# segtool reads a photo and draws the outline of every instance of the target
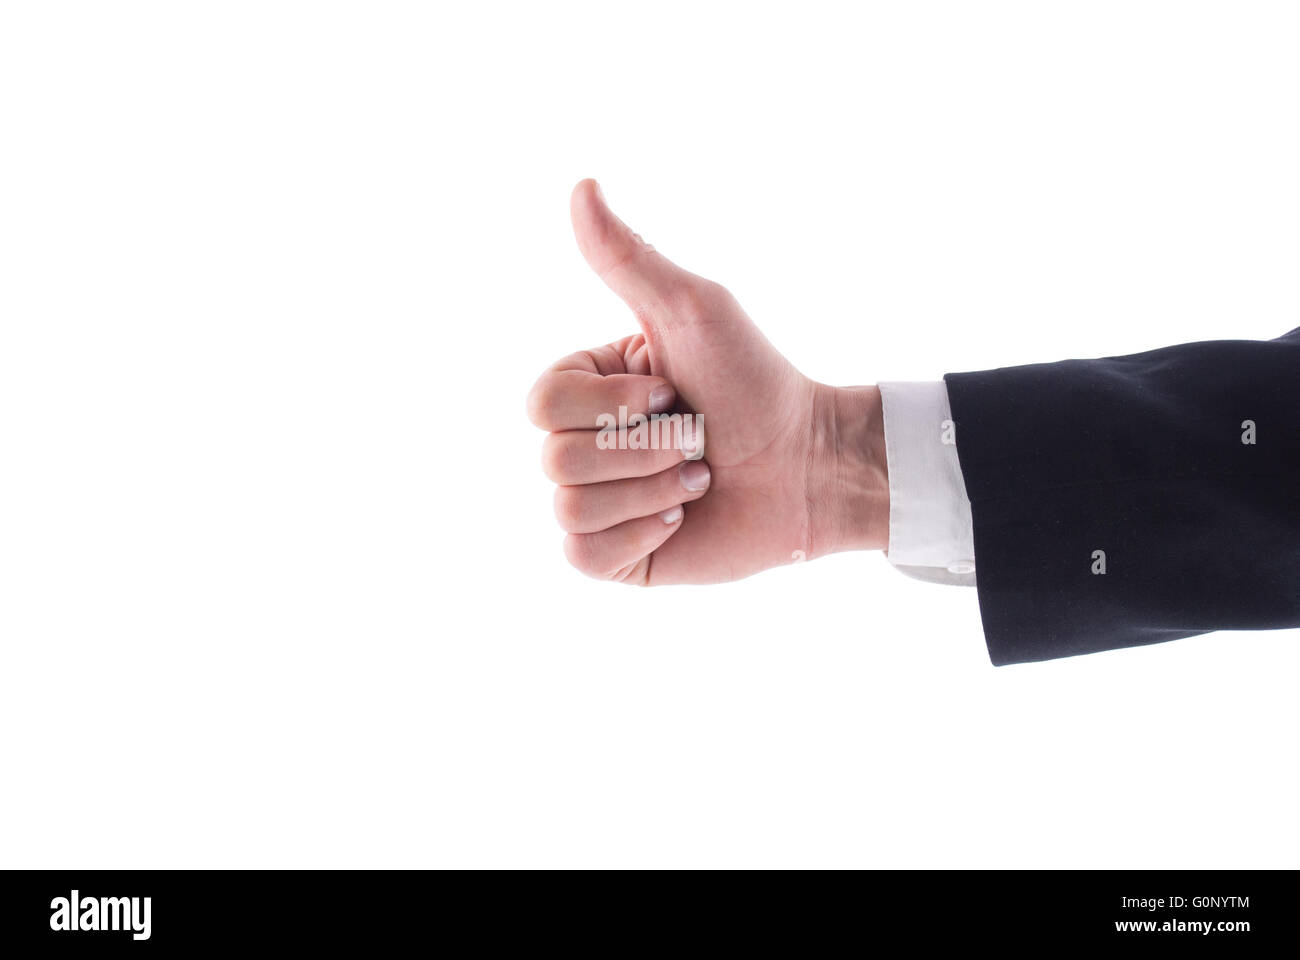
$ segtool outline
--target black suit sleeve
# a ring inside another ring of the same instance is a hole
[[[1274,341],[1203,341],[1124,357],[1066,361],[946,376],[960,462],[972,510],[979,604],[990,656],[995,665],[1041,660],[1186,637],[1221,629],[1272,629],[1300,626],[1300,335],[1300,328]]]

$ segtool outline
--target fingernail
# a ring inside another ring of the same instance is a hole
[[[661,513],[660,517],[665,524],[673,524],[679,521],[683,515],[683,508],[679,505],[671,508]]]
[[[699,460],[684,462],[679,468],[679,475],[682,485],[688,490],[694,492],[706,489],[710,482],[711,476],[708,464]]]
[[[682,443],[682,450],[685,460],[698,460],[702,455],[702,440],[701,431],[698,429],[695,416],[689,415],[684,417],[681,433]]]
[[[598,181],[594,181],[594,185],[595,193],[602,203],[606,203],[604,194],[600,184]]]
[[[652,389],[649,395],[648,404],[648,412],[652,414],[662,413],[671,408],[675,398],[675,390],[667,384],[662,384]]]

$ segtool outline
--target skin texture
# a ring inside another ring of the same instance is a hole
[[[742,578],[767,568],[849,549],[884,549],[888,541],[888,482],[879,393],[875,387],[832,388],[803,377],[763,336],[726,288],[679,268],[647,244],[610,211],[595,180],[584,180],[572,191],[571,214],[579,248],[592,269],[629,306],[641,332],[595,349],[572,354],[545,371],[527,396],[529,418],[548,433],[543,445],[543,470],[557,485],[555,504],[568,561],[588,576],[640,585],[720,582]],[[650,413],[654,391],[654,412],[690,412],[703,416],[703,460],[688,461],[681,449],[598,449],[596,427],[599,414]]]

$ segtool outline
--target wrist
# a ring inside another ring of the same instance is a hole
[[[872,386],[838,388],[817,384],[814,405],[813,443],[808,490],[812,541],[817,555],[849,550],[887,549],[889,534],[889,486],[882,403],[879,388]]]

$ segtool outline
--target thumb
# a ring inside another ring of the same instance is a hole
[[[665,258],[636,234],[609,209],[595,179],[586,179],[577,184],[571,196],[571,217],[578,245],[586,261],[608,286],[635,311],[642,312],[666,304],[692,275]]]

